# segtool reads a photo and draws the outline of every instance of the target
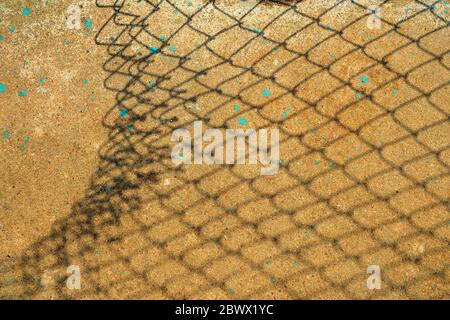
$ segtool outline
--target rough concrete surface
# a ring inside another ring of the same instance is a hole
[[[155,0],[34,0],[1,0],[0,15],[0,299],[50,299],[449,299],[449,270],[450,112],[450,38],[448,1],[370,0],[245,1]],[[273,176],[260,175],[260,164],[198,164],[175,166],[170,157],[172,132],[179,127],[192,131],[192,122],[201,120],[204,128],[280,129],[280,168]],[[81,5],[81,29],[66,28],[69,5]],[[80,267],[81,290],[69,290],[66,285],[68,266]],[[369,290],[367,267],[375,265],[381,269],[381,289]],[[379,29],[375,17],[380,12]]]

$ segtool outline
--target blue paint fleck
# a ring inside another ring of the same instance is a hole
[[[19,91],[18,95],[21,97],[26,96],[27,95],[29,91],[27,90],[23,90]]]
[[[126,109],[122,109],[120,113],[120,115],[122,118],[126,117],[127,113],[128,115],[128,110]]]
[[[263,90],[263,96],[265,97],[269,97],[270,95],[270,89],[267,89],[267,88]]]
[[[153,47],[151,49],[150,47],[150,51],[152,54],[156,54],[158,51],[158,49]]]
[[[23,8],[21,11],[22,14],[26,16],[30,15],[31,11],[29,8]]]

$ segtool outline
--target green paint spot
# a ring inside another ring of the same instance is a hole
[[[331,169],[336,168],[336,163],[330,161],[328,165],[330,169],[331,168],[333,168]]]
[[[11,135],[10,132],[5,130],[2,135],[4,139],[6,139],[10,138]]]
[[[8,29],[11,33],[15,31],[15,27],[12,25],[11,24],[8,28]]]
[[[84,81],[83,79],[83,84],[86,85],[90,82],[86,79]]]
[[[362,83],[368,83],[369,80],[367,75],[362,75],[360,79]]]
[[[84,23],[85,27],[90,28],[93,26],[93,22],[88,19],[85,19]]]
[[[42,77],[42,78],[39,79],[39,83],[42,84],[44,84],[45,80],[46,79]]]
[[[240,106],[238,105],[234,105],[234,109],[235,111],[239,111],[240,110]]]
[[[27,90],[23,90],[19,91],[18,95],[21,97],[26,96],[27,95],[29,91]]]
[[[5,38],[3,35],[0,35],[0,41],[3,41]]]
[[[24,151],[25,150],[25,146],[23,145],[22,144],[19,148],[20,151]]]
[[[391,94],[397,94],[398,92],[398,90],[394,89],[393,88],[391,92],[393,93]]]
[[[235,290],[232,288],[230,288],[229,291],[231,293],[235,293]]]
[[[128,110],[126,109],[122,109],[120,113],[120,115],[122,118],[126,117],[127,113],[128,115]]]

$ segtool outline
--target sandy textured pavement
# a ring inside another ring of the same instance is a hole
[[[64,0],[22,1],[2,0],[0,10],[0,298],[53,299],[123,298],[165,299],[449,299],[449,267],[450,115],[450,38],[448,1],[367,0],[249,1]],[[280,169],[274,176],[260,176],[260,165],[174,165],[170,159],[172,131],[177,128],[192,130],[192,122],[202,120],[204,128],[277,128],[280,132]],[[70,4],[82,5],[80,31],[65,27]],[[382,289],[367,289],[367,269],[371,264],[381,267]],[[69,290],[66,286],[68,266],[80,266],[81,290]],[[366,22],[374,16],[366,9],[374,4],[381,8],[380,28],[369,28]]]

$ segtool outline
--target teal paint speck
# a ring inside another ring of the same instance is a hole
[[[128,115],[128,110],[126,109],[122,109],[120,113],[120,115],[122,118],[126,117],[127,113]]]
[[[153,47],[151,49],[150,47],[150,51],[152,54],[156,54],[158,51],[158,49]]]
[[[0,41],[3,41],[5,38],[3,35],[0,35]]]
[[[174,52],[175,48],[175,46],[170,46],[169,49],[171,52]]]
[[[27,16],[30,15],[31,11],[29,8],[23,8],[25,9],[21,9],[23,10],[21,11],[23,15]]]
[[[270,95],[270,90],[266,88],[266,89],[263,90],[263,96],[265,97],[269,97]]]
[[[355,96],[355,97],[359,99],[359,97],[360,99],[362,95],[360,93],[356,93]]]
[[[244,125],[248,124],[247,123],[247,119],[245,118],[240,118],[239,120],[239,124]]]
[[[8,139],[11,135],[9,131],[3,131],[2,135],[4,139]]]
[[[4,84],[0,84],[0,93],[6,92],[7,88],[8,87]]]
[[[234,109],[235,111],[239,111],[240,110],[240,106],[238,105],[234,105]]]
[[[8,28],[8,29],[11,33],[15,31],[15,27],[12,25],[11,24]]]
[[[398,90],[394,89],[393,88],[391,92],[393,93],[391,94],[397,94],[398,92]]]
[[[28,90],[22,90],[20,91],[19,91],[18,95],[21,97],[26,96],[28,94]]]
[[[362,75],[361,78],[361,82],[363,83],[367,83],[369,80],[367,75]]]
[[[83,84],[86,85],[90,82],[89,81],[85,79],[84,81],[83,79]]]
[[[86,18],[84,23],[85,27],[89,28],[93,26],[93,22],[87,19]]]
[[[45,78],[40,78],[39,81],[40,84],[44,84],[45,80]]]

